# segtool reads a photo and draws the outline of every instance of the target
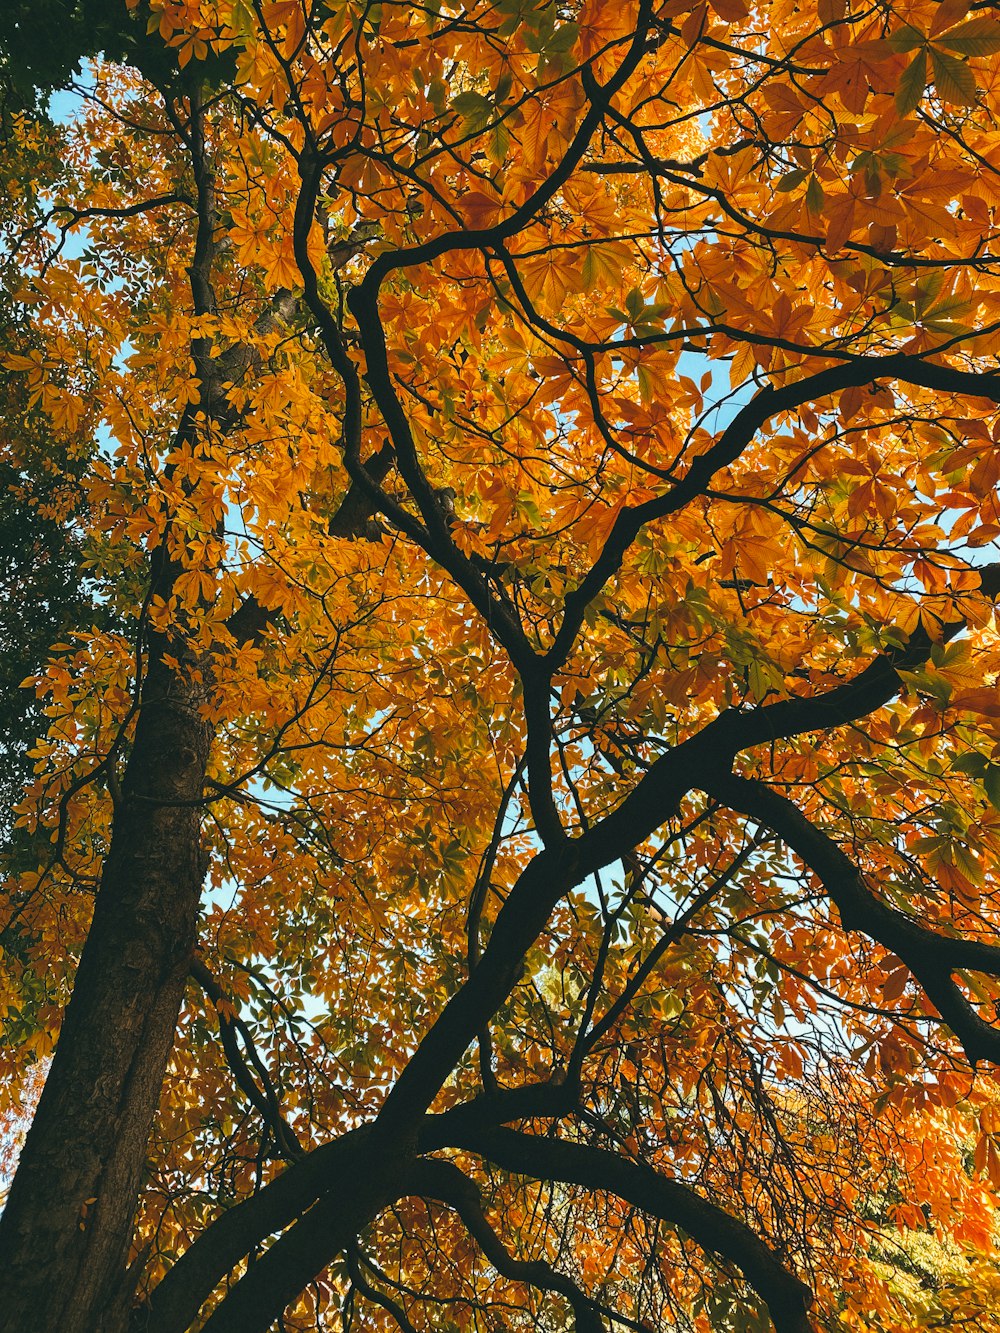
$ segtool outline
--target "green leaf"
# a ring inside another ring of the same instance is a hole
[[[807,173],[801,169],[795,169],[782,176],[775,187],[778,192],[790,192],[796,188],[806,177]]]
[[[600,241],[594,241],[588,248],[583,267],[583,280],[585,287],[589,290],[599,281],[617,284],[620,280],[624,261],[621,248],[604,246]]]
[[[907,25],[889,36],[886,40],[886,44],[894,53],[904,53],[918,49],[925,45],[925,38],[918,30],[911,26]]]
[[[957,870],[973,885],[980,886],[984,883],[985,875],[981,864],[963,843],[955,841],[951,847],[952,859]]]
[[[956,757],[952,764],[952,768],[960,773],[979,778],[983,776],[990,765],[983,755],[974,751],[970,751]]]
[[[931,58],[934,84],[937,92],[943,101],[958,105],[973,106],[976,102],[976,84],[974,76],[968,65],[931,47]]]
[[[908,671],[900,669],[898,673],[901,679],[918,691],[929,695],[942,705],[946,705],[950,699],[952,688],[949,682],[943,677],[922,669]]]
[[[964,22],[935,38],[936,44],[964,56],[984,56],[1000,52],[1000,21],[986,17],[978,17]]]
[[[915,293],[914,306],[917,311],[922,312],[932,306],[943,288],[945,276],[943,270],[936,270],[920,278],[915,285]]]
[[[516,504],[517,512],[526,517],[529,521],[537,526],[542,522],[541,517],[536,500],[531,492],[527,490],[521,490],[516,497]]]
[[[921,49],[901,76],[895,96],[895,104],[897,112],[901,117],[905,116],[919,105],[927,82],[927,64],[926,51]]]
[[[661,1005],[661,1011],[664,1017],[669,1018],[675,1018],[680,1016],[684,1010],[684,1003],[682,999],[675,991],[671,991],[665,997]]]
[[[452,100],[452,107],[463,116],[472,114],[478,110],[489,105],[488,99],[478,92],[466,91],[455,96]]]
[[[452,99],[452,108],[463,118],[463,128],[470,133],[481,131],[489,124],[494,112],[491,102],[482,94],[475,92],[463,92]]]
[[[638,288],[632,288],[626,296],[625,307],[631,323],[635,323],[640,319],[643,313],[645,305],[644,298],[641,292]]]
[[[818,215],[822,213],[825,202],[825,196],[821,185],[816,175],[810,175],[805,197],[806,206],[811,214]]]
[[[492,129],[487,147],[487,155],[492,163],[496,166],[502,166],[506,159],[510,144],[510,136],[506,124],[499,120]]]
[[[991,805],[996,809],[1000,811],[1000,765],[990,763],[987,767],[983,778],[984,788]]]
[[[575,23],[569,22],[561,25],[556,29],[546,45],[544,54],[566,54],[572,49],[579,37],[579,28]]]

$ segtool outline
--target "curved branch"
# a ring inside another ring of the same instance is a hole
[[[947,936],[923,926],[918,920],[884,903],[870,891],[857,867],[826,832],[812,824],[793,802],[758,781],[731,775],[713,780],[707,790],[722,803],[773,830],[818,877],[838,909],[845,929],[861,932],[885,946],[904,963],[961,1044],[972,1066],[984,1058],[1000,1064],[1000,1031],[980,1018],[953,979],[953,973],[962,968],[1000,978],[1000,947],[978,941]]]
[[[522,958],[546,923],[555,903],[588,876],[636,848],[675,812],[684,796],[693,789],[710,790],[712,782],[727,775],[738,752],[759,744],[855,721],[891,699],[901,686],[896,669],[924,661],[931,642],[921,629],[904,649],[881,654],[854,679],[819,696],[792,698],[748,711],[728,710],[656,761],[619,806],[585,833],[542,851],[525,867],[501,909],[477,969],[446,1003],[387,1097],[376,1123],[387,1135],[411,1127],[426,1110],[470,1042],[509,995],[518,978]]]
[[[97,219],[127,219],[166,205],[181,204],[195,212],[195,205],[189,195],[181,191],[174,191],[126,206],[118,207],[95,207],[79,208],[69,205],[57,205],[49,210],[45,221],[61,218],[66,219],[56,224],[61,228],[71,228],[81,222]]]
[[[348,1272],[354,1287],[370,1302],[384,1309],[391,1317],[403,1333],[417,1333],[403,1307],[384,1292],[377,1289],[364,1277],[359,1260],[359,1250],[355,1247],[349,1247],[346,1254]]]
[[[235,1011],[235,1006],[203,962],[196,958],[190,965],[191,976],[199,984],[214,1007],[219,1021],[221,1043],[227,1062],[238,1086],[263,1119],[273,1135],[277,1150],[283,1156],[294,1159],[303,1156],[303,1148],[295,1133],[283,1115],[278,1094],[268,1068],[258,1052],[253,1036],[246,1024]],[[242,1039],[248,1055],[244,1058],[236,1034]],[[256,1079],[247,1062],[247,1058],[257,1073]]]
[[[538,658],[517,619],[495,595],[470,559],[459,550],[451,534],[451,521],[421,465],[410,422],[396,392],[389,367],[386,337],[377,304],[378,288],[366,293],[363,286],[350,291],[347,302],[358,325],[366,361],[365,379],[392,440],[397,467],[423,519],[422,526],[394,504],[388,504],[380,487],[372,490],[373,497],[383,513],[419,542],[431,557],[455,579],[520,672],[530,676]],[[345,455],[345,466],[356,467],[357,463]]]
[[[891,700],[898,693],[901,683],[898,672],[925,662],[933,644],[922,626],[913,634],[905,647],[882,652],[852,679],[821,694],[792,697],[749,710],[726,709],[702,729],[658,758],[619,806],[573,843],[586,874],[593,873],[643,842],[677,810],[682,799],[693,789],[712,791],[712,783],[728,774],[737,755],[751,747],[855,722]],[[961,629],[961,621],[943,631],[947,638]]]
[[[811,1290],[784,1266],[777,1254],[746,1225],[681,1182],[660,1176],[653,1168],[620,1157],[608,1150],[548,1137],[544,1138],[501,1128],[473,1131],[455,1136],[454,1145],[474,1152],[512,1173],[577,1185],[587,1190],[614,1194],[647,1214],[679,1228],[706,1252],[718,1255],[741,1270],[748,1283],[767,1304],[776,1333],[814,1333],[808,1312],[813,1300]]]
[[[711,448],[694,459],[685,475],[664,494],[620,511],[596,560],[575,590],[566,596],[563,620],[544,661],[551,672],[559,669],[566,660],[583,623],[587,607],[619,569],[630,545],[644,525],[671,515],[704,493],[716,473],[737,460],[759,431],[771,418],[850,387],[865,386],[886,378],[947,393],[963,393],[1000,402],[1000,375],[987,375],[930,363],[918,356],[896,353],[879,357],[859,357],[775,389],[768,386],[741,409]]]
[[[542,1260],[520,1260],[509,1253],[487,1220],[478,1188],[456,1165],[445,1160],[423,1159],[414,1163],[407,1182],[407,1192],[444,1203],[456,1212],[490,1264],[502,1275],[546,1291],[554,1292],[564,1297],[572,1309],[577,1333],[604,1333],[604,1326],[594,1303],[574,1281]]]
[[[635,71],[646,51],[647,32],[653,18],[652,0],[640,0],[635,27],[622,62],[605,84],[598,84],[586,64],[580,68],[580,76],[590,104],[560,162],[530,196],[506,219],[490,228],[469,228],[437,236],[408,249],[386,252],[375,259],[361,286],[365,300],[377,293],[386,277],[396,269],[427,264],[451,250],[485,249],[516,234],[550,202],[580,164],[598,129],[611,107],[613,99]]]
[[[310,1208],[323,1191],[339,1180],[349,1189],[352,1181],[364,1179],[371,1128],[366,1125],[316,1149],[276,1177],[257,1194],[223,1213],[200,1235],[158,1283],[145,1306],[136,1311],[134,1325],[137,1333],[182,1333],[197,1319],[198,1311],[218,1284],[253,1248]]]

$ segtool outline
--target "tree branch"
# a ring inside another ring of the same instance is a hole
[[[766,387],[741,409],[711,448],[694,459],[684,477],[663,494],[638,505],[624,508],[618,515],[598,557],[578,586],[566,596],[563,620],[544,661],[553,673],[564,664],[582,625],[587,607],[620,568],[627,550],[644,525],[671,515],[704,493],[717,472],[737,460],[763,426],[774,417],[852,386],[864,386],[886,378],[943,392],[967,394],[1000,402],[1000,376],[963,371],[931,363],[915,356],[900,353],[879,357],[859,357],[777,388]]]
[[[348,1270],[353,1286],[370,1302],[384,1309],[392,1318],[403,1333],[417,1333],[403,1307],[386,1293],[375,1288],[362,1274],[357,1247],[352,1246],[347,1249],[346,1257]]]
[[[155,1287],[147,1303],[136,1311],[134,1322],[135,1333],[184,1333],[197,1317],[198,1311],[221,1280],[260,1242],[285,1227],[314,1204],[319,1195],[335,1181],[340,1181],[342,1190],[349,1191],[353,1182],[364,1181],[370,1126],[349,1131],[337,1139],[314,1150],[263,1187],[259,1193],[221,1214],[190,1246]]]
[[[967,1058],[975,1066],[982,1058],[1000,1064],[1000,1032],[976,1013],[952,978],[956,970],[967,969],[1000,978],[1000,947],[974,940],[951,937],[925,927],[915,919],[890,906],[871,893],[856,866],[826,832],[812,824],[792,801],[760,782],[730,774],[713,780],[706,789],[720,802],[773,830],[818,877],[839,911],[845,929],[862,932],[894,953],[907,967],[963,1047]]]
[[[679,1228],[707,1253],[718,1255],[741,1270],[750,1285],[766,1303],[777,1333],[812,1333],[813,1326],[807,1315],[813,1298],[810,1289],[785,1267],[776,1253],[746,1225],[680,1182],[663,1177],[650,1167],[618,1157],[615,1153],[583,1144],[496,1128],[456,1135],[453,1145],[476,1153],[508,1171],[537,1179],[574,1184],[588,1190],[613,1194],[652,1216]]]
[[[604,1326],[594,1303],[574,1281],[542,1260],[519,1260],[509,1253],[487,1220],[478,1188],[457,1166],[445,1160],[421,1159],[413,1164],[407,1182],[407,1192],[443,1202],[456,1212],[490,1264],[502,1275],[546,1291],[552,1291],[564,1297],[572,1310],[577,1333],[604,1333]]]
[[[227,1012],[235,1009],[233,1002],[224,992],[205,964],[194,958],[190,968],[191,976],[198,982],[216,1010],[220,1027],[220,1037],[226,1059],[238,1086],[261,1116],[273,1135],[278,1152],[286,1158],[301,1158],[304,1149],[282,1113],[279,1098],[269,1071],[258,1051],[251,1032],[238,1014]],[[257,1071],[259,1085],[240,1049],[237,1034],[242,1038],[250,1062]]]
[[[251,1197],[225,1212],[191,1245],[156,1286],[148,1302],[136,1315],[136,1333],[183,1333],[195,1319],[199,1309],[222,1279],[260,1242],[283,1229],[310,1209],[323,1194],[336,1187],[344,1197],[367,1180],[369,1158],[373,1153],[371,1126],[361,1127],[311,1151]],[[544,1083],[498,1092],[473,1099],[441,1115],[426,1117],[417,1149],[424,1152],[445,1146],[456,1131],[537,1115],[563,1115],[575,1106],[575,1095],[566,1086]]]

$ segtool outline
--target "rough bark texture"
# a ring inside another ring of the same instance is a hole
[[[114,1333],[123,1323],[131,1295],[122,1285],[141,1175],[194,943],[203,872],[198,807],[212,735],[198,711],[200,693],[158,662],[150,669],[94,914],[55,1055],[0,1226],[0,1327],[50,1333]]]

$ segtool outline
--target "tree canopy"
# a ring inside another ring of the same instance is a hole
[[[17,610],[0,627],[30,671],[31,767],[4,876],[1,1117],[11,1133],[32,1121],[0,1220],[0,1306],[13,1326],[65,1333],[263,1333],[274,1330],[768,1330],[1000,1329],[996,1212],[1000,1187],[1000,562],[1000,20],[968,0],[468,0],[133,0],[68,6],[52,45],[22,4],[0,21],[9,156],[4,170],[1,530]],[[59,128],[32,104],[90,53]]]

